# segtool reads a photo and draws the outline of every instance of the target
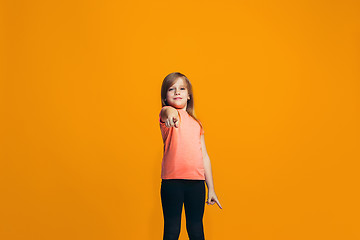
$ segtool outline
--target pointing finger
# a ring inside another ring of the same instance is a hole
[[[220,208],[221,210],[222,208],[222,207],[219,201],[217,199],[216,202]]]

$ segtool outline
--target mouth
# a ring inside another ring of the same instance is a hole
[[[174,98],[174,100],[179,100],[183,98],[177,97],[179,98]]]

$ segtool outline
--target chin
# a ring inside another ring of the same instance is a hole
[[[176,108],[184,108],[185,106],[185,104],[173,104],[172,106]]]

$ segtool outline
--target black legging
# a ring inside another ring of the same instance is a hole
[[[203,219],[205,203],[205,180],[174,179],[162,179],[161,186],[161,197],[164,220],[164,225],[163,240],[178,240],[180,232],[182,208],[183,204],[185,209],[186,223],[187,232],[190,240],[204,240]]]

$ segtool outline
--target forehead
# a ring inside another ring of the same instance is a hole
[[[179,87],[183,86],[186,87],[186,84],[184,80],[182,80],[184,79],[180,77],[180,79],[179,77],[171,87],[179,86]]]

